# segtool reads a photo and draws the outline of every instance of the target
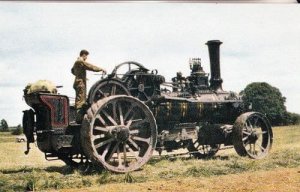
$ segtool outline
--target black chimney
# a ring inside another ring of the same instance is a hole
[[[220,70],[220,46],[222,43],[221,41],[217,40],[212,40],[210,41],[209,41],[205,44],[207,45],[209,50],[210,64],[211,73],[210,86],[213,90],[218,91],[222,91],[222,84],[223,80],[221,79]]]

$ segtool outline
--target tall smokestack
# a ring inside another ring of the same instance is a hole
[[[223,80],[221,79],[220,70],[220,46],[222,43],[221,41],[217,40],[212,40],[210,41],[209,41],[205,44],[207,45],[209,50],[210,64],[211,73],[210,86],[213,90],[218,91],[222,91],[222,84]]]

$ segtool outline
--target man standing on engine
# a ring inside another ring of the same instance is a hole
[[[101,68],[86,62],[89,52],[86,50],[81,50],[80,52],[80,56],[75,62],[71,70],[72,74],[75,75],[75,80],[73,86],[76,92],[75,105],[75,106],[77,113],[76,117],[76,121],[79,122],[82,120],[82,108],[86,102],[86,80],[87,80],[86,76],[86,72],[87,70],[97,72],[103,71],[103,73],[107,73],[106,72],[105,70]]]

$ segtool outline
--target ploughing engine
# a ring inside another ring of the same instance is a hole
[[[185,78],[179,71],[171,82],[166,82],[164,77],[158,74],[157,70],[150,70],[136,62],[127,62],[117,65],[111,74],[95,83],[89,91],[83,122],[75,122],[75,108],[70,106],[68,97],[47,91],[41,91],[29,93],[25,91],[24,96],[27,103],[32,109],[24,111],[23,122],[24,131],[28,140],[28,144],[34,142],[33,134],[36,133],[37,137],[36,141],[39,148],[45,155],[47,159],[58,158],[70,165],[76,166],[82,163],[91,163],[100,165],[113,172],[125,172],[137,170],[151,158],[154,149],[160,153],[164,150],[169,152],[176,149],[185,148],[194,156],[198,158],[210,157],[216,154],[222,144],[226,146],[233,145],[239,155],[259,159],[265,157],[271,148],[273,136],[271,127],[267,118],[261,113],[249,111],[248,106],[245,106],[239,95],[233,92],[224,91],[222,87],[222,80],[220,72],[220,46],[222,42],[215,40],[207,42],[210,58],[211,78],[202,68],[200,58],[190,59],[191,74]]]

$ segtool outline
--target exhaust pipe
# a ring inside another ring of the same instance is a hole
[[[221,41],[217,40],[211,40],[206,43],[206,46],[207,44],[209,50],[210,64],[211,77],[210,82],[210,88],[215,91],[223,91],[222,86],[222,84],[223,80],[221,79],[220,70],[220,46],[222,43]]]

